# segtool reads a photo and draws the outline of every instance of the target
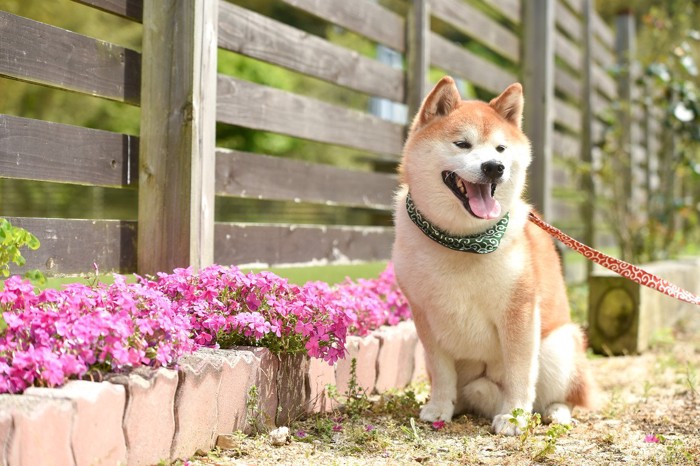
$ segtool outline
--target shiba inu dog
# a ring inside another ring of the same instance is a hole
[[[523,96],[521,84],[513,84],[491,102],[463,101],[452,78],[443,77],[425,99],[413,122],[405,145],[400,170],[401,186],[395,198],[395,237],[393,261],[398,283],[409,301],[420,340],[424,346],[431,385],[430,398],[419,413],[422,421],[451,420],[454,414],[470,412],[492,419],[493,432],[516,436],[524,425],[524,418],[512,420],[513,409],[540,412],[545,422],[572,423],[571,410],[574,406],[594,408],[596,392],[585,360],[585,338],[578,326],[572,323],[559,257],[549,236],[527,220],[531,207],[522,199],[527,168],[531,161],[530,142],[521,130]]]

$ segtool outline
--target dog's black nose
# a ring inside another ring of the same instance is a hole
[[[498,179],[503,175],[505,168],[504,164],[494,160],[484,162],[481,166],[482,173],[491,180],[494,181]]]

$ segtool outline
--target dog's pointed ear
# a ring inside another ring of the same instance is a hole
[[[424,126],[437,117],[445,116],[452,112],[457,106],[461,100],[461,97],[454,81],[451,77],[445,76],[439,81],[424,100],[411,126],[411,132],[412,132]]]
[[[522,117],[524,102],[522,85],[519,83],[514,83],[504,90],[503,93],[489,102],[490,106],[505,119],[516,126],[517,128],[521,129],[522,125]]]

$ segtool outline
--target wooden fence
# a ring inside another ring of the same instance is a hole
[[[324,82],[393,106],[411,116],[428,89],[430,77],[444,72],[458,78],[472,95],[488,99],[514,81],[523,80],[526,94],[526,130],[532,139],[535,157],[530,184],[530,198],[548,218],[584,237],[592,234],[592,215],[585,193],[593,189],[590,180],[576,178],[569,169],[572,162],[595,162],[596,147],[606,131],[600,116],[619,97],[618,84],[607,71],[617,63],[614,34],[592,9],[592,0],[397,0],[389,2],[365,0],[277,0],[281,6],[351,32],[397,56],[398,67],[285,23],[285,18],[255,10],[255,2],[203,0],[85,0],[77,2],[144,24],[141,52],[0,11],[0,76],[141,106],[140,135],[127,135],[4,114],[0,115],[0,178],[138,189],[138,221],[11,217],[10,221],[35,233],[43,243],[39,250],[27,254],[27,268],[39,268],[50,275],[86,272],[95,261],[102,271],[152,273],[189,265],[201,267],[213,262],[224,264],[315,264],[388,259],[393,238],[389,212],[397,179],[393,172],[405,138],[406,124],[370,112],[218,72],[217,60],[221,53],[235,53]],[[276,201],[286,205],[307,204],[375,213],[383,225],[310,225],[215,221],[215,205],[229,198]],[[374,170],[345,168],[343,159],[314,163],[295,157],[283,158],[217,147],[217,125],[245,128],[317,142],[318,151],[341,146],[370,163]]]

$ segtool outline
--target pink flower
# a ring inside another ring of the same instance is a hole
[[[432,423],[432,428],[435,430],[440,430],[445,427],[445,421],[443,420],[437,420]]]
[[[654,434],[649,434],[645,436],[644,441],[646,443],[660,443],[660,439]]]
[[[342,425],[338,424],[336,424],[332,427],[332,431],[335,432],[339,432],[343,430],[343,429]]]

